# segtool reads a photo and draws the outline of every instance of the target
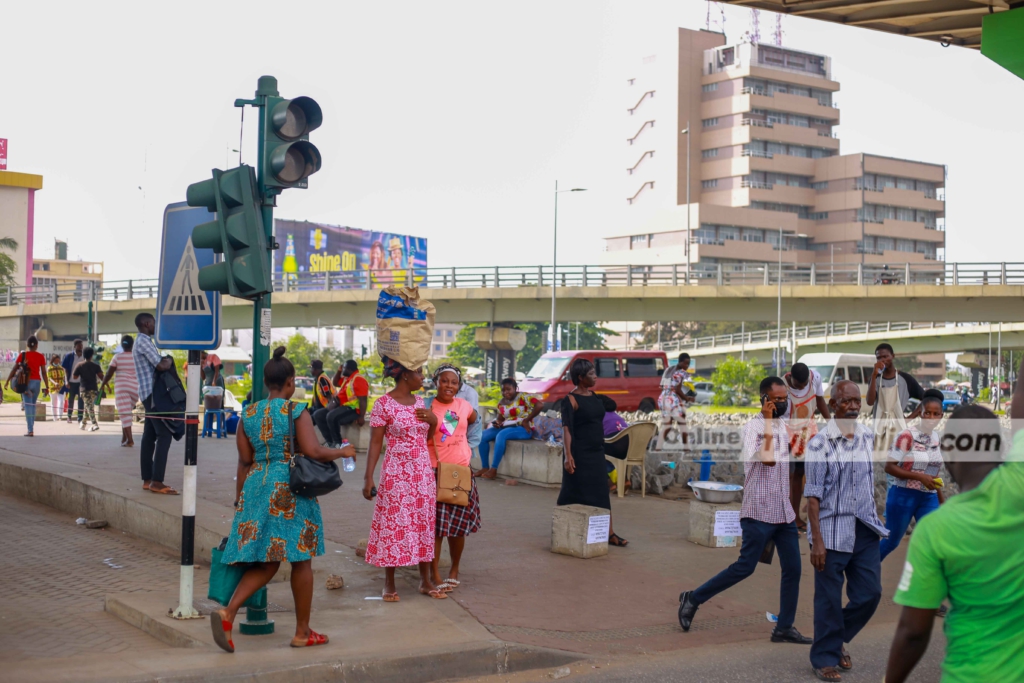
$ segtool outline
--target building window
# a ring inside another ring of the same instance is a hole
[[[903,252],[914,252],[914,241],[905,239],[897,239],[896,244],[896,250]]]
[[[435,344],[434,347],[434,351],[437,355],[442,353],[442,345],[440,344]]]
[[[744,228],[742,231],[742,240],[746,242],[753,242],[762,243],[765,241],[764,230]]]
[[[718,82],[714,83],[706,84],[702,85],[702,92],[712,92],[718,90]]]
[[[829,184],[828,181],[821,181],[819,182],[815,182],[811,183],[812,189],[819,190],[823,190],[827,189]]]
[[[441,331],[439,330],[435,330],[434,333],[434,337],[436,338],[440,338],[441,336]]]
[[[453,331],[451,330],[446,330],[446,334],[445,336],[450,339],[453,335]]]
[[[717,117],[715,118],[706,119],[702,120],[702,127],[714,127],[719,124],[719,120]]]
[[[702,180],[702,188],[709,189],[716,188],[718,183],[718,179],[713,179],[709,180]]]
[[[713,158],[718,156],[718,148],[714,148],[712,149],[702,150],[702,158]]]
[[[807,215],[807,219],[819,221],[828,219],[828,212],[813,212],[808,214]]]
[[[631,249],[647,248],[649,244],[649,237],[646,233],[642,235],[634,235],[630,237],[630,241]]]
[[[893,238],[881,237],[876,237],[876,242],[878,250],[883,251],[891,251],[895,250],[895,241]]]

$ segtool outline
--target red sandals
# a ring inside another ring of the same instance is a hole
[[[326,635],[320,634],[310,629],[310,634],[305,644],[296,644],[293,640],[291,647],[299,648],[304,647],[309,647],[328,644],[329,639]]]
[[[234,653],[234,645],[231,637],[232,623],[223,618],[220,610],[210,614],[210,619],[213,637],[216,644],[227,652]]]

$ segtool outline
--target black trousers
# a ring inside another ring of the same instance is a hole
[[[348,406],[343,406],[330,410],[324,408],[317,410],[312,416],[315,423],[328,443],[342,443],[342,438],[340,431],[341,427],[355,422],[358,417],[358,411]]]
[[[172,438],[171,432],[156,418],[149,417],[150,412],[156,412],[152,404],[152,396],[143,401],[147,416],[145,420],[140,452],[141,476],[144,481],[155,481],[162,482],[164,479],[168,454]]]
[[[67,403],[66,408],[69,421],[72,418],[75,399],[77,398],[78,419],[79,423],[83,420],[84,410],[83,398],[80,389],[80,383],[77,382],[73,383],[68,382],[68,393],[66,399]]]

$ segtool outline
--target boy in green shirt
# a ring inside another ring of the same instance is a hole
[[[975,405],[956,408],[941,440],[948,470],[962,491],[917,524],[911,540],[904,569],[894,600],[904,607],[890,653],[885,682],[902,683],[927,649],[936,610],[947,597],[952,605],[944,624],[948,647],[943,665],[942,683],[997,683],[1024,680],[1024,430],[1014,435],[1014,445],[1004,464],[1000,456],[1002,432],[998,418],[986,409]],[[1011,411],[1016,427],[1024,414],[1024,382],[1018,384]]]

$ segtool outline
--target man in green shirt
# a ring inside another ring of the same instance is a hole
[[[1024,458],[1024,430],[1014,435],[1014,445],[1004,464],[1000,457],[1002,431],[998,418],[984,407],[973,405],[956,408],[941,439],[947,468],[961,490],[938,510],[918,522],[911,540],[904,569],[894,600],[904,606],[889,657],[885,682],[903,683],[928,646],[936,610],[947,597],[952,605],[944,624],[948,647],[943,665],[942,683],[999,683],[1024,680]],[[1024,382],[1020,382],[1012,404],[1011,415],[1017,427],[1024,416]]]

